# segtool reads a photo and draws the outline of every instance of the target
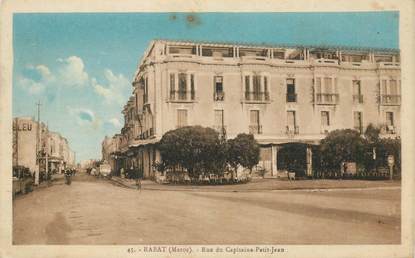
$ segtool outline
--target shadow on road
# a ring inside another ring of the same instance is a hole
[[[55,213],[54,219],[49,223],[47,225],[45,229],[46,236],[47,238],[47,244],[64,244],[68,243],[68,238],[67,236],[71,231],[72,230],[70,226],[61,212],[57,212],[59,213]]]

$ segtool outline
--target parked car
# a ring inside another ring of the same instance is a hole
[[[102,163],[99,167],[99,175],[103,177],[109,177],[111,173],[111,166],[107,163],[103,162],[105,163]]]
[[[13,192],[12,193],[14,198],[16,194],[21,193],[21,194],[25,194],[32,191],[33,189],[33,179],[29,169],[25,167],[21,166],[16,166],[14,167],[13,168],[13,183],[12,187]]]

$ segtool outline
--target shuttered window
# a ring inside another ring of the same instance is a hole
[[[287,111],[287,124],[290,128],[294,128],[296,125],[296,116],[295,111]]]
[[[251,110],[250,113],[250,124],[253,125],[258,125],[260,124],[259,117],[259,110]]]
[[[182,127],[187,126],[188,122],[187,124],[187,110],[182,109],[178,109],[180,110],[177,110],[177,127]]]
[[[329,126],[330,124],[329,112],[327,111],[321,111],[321,125],[324,126]]]
[[[224,123],[224,115],[223,110],[215,110],[214,117],[215,121],[213,122],[215,122],[215,126],[222,126]]]

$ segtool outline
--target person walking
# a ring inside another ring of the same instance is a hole
[[[136,179],[136,185],[138,190],[141,190],[141,180],[142,176],[139,169],[136,169],[134,172]]]

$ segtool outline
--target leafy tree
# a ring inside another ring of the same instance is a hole
[[[368,152],[376,152],[376,159],[373,159],[373,153],[366,161],[365,168],[370,171],[376,167],[383,166],[388,166],[387,161],[387,157],[392,154],[395,158],[395,164],[398,169],[400,169],[401,163],[400,164],[401,156],[401,139],[391,139],[387,138],[383,139],[380,137],[381,127],[376,127],[372,124],[369,124],[365,132],[365,137],[368,141]]]
[[[355,162],[358,164],[363,164],[365,159],[367,158],[367,149],[365,146],[367,145],[367,141],[360,136],[359,132],[351,129],[343,129],[341,130],[336,130],[329,133],[321,142],[320,149],[321,147],[322,164],[323,168],[335,171],[340,170],[341,162]]]
[[[211,164],[214,163],[220,143],[218,133],[214,130],[210,128],[206,128],[199,126],[187,126],[170,131],[163,135],[163,136],[159,143],[159,148],[163,163],[162,167],[175,169],[179,166],[185,168],[191,178],[197,178],[201,173],[205,173],[214,166]]]
[[[399,139],[391,139],[388,138],[384,139],[380,139],[376,147],[377,157],[377,159],[379,163],[379,165],[384,166],[388,166],[387,159],[388,155],[393,155],[395,160],[395,165],[398,170],[400,170],[401,166],[401,140]]]
[[[378,142],[380,138],[380,134],[381,128],[374,126],[371,122],[367,127],[364,134],[366,139],[367,139],[369,143],[373,144]]]
[[[233,167],[236,172],[238,165],[247,168],[252,172],[252,168],[259,162],[260,154],[260,150],[259,146],[257,142],[252,134],[246,134],[238,134],[236,138],[228,140],[228,146],[227,150],[228,154],[227,157],[229,164]]]

